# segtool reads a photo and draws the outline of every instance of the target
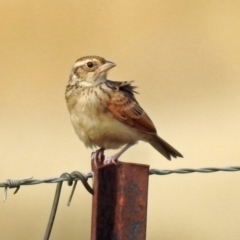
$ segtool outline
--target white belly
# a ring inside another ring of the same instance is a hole
[[[121,146],[130,142],[137,142],[139,139],[139,133],[135,129],[124,124],[117,120],[102,104],[99,100],[93,93],[92,95],[79,99],[75,105],[70,109],[69,109],[72,122],[73,125],[77,134],[87,147],[96,147],[96,146],[107,149],[115,149],[121,147]]]

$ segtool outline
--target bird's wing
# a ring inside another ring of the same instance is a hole
[[[112,113],[114,117],[125,124],[142,131],[150,133],[156,133],[156,129],[152,121],[141,107],[136,100],[134,96],[134,92],[135,87],[130,84],[133,82],[118,82],[107,80],[107,86],[113,90],[111,94],[111,98],[107,105],[108,110]]]

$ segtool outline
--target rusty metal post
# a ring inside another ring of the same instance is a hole
[[[92,163],[92,167],[94,174],[94,191],[92,207],[92,219],[91,240],[146,240],[147,203],[148,189],[149,166],[147,165],[119,162],[117,165],[112,164],[96,167]]]

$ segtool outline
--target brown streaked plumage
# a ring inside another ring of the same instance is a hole
[[[110,157],[105,158],[104,163],[116,162],[122,153],[140,140],[150,143],[153,147],[169,160],[173,157],[183,157],[180,153],[157,135],[156,129],[152,121],[141,107],[135,98],[135,87],[131,85],[132,81],[117,82],[106,79],[107,71],[115,66],[115,64],[97,56],[87,56],[78,59],[73,66],[70,76],[69,82],[67,86],[65,95],[69,112],[72,123],[77,134],[84,143],[86,147],[98,147],[100,148],[91,155],[96,164],[102,157],[105,149],[116,149],[125,145],[118,153]]]

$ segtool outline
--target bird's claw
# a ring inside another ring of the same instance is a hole
[[[110,164],[114,164],[117,165],[118,159],[113,156],[111,157],[106,157],[103,162],[104,165]]]
[[[94,163],[95,167],[98,167],[104,164],[104,158],[105,160],[104,153],[104,149],[98,149],[98,150],[92,153],[91,158]]]

